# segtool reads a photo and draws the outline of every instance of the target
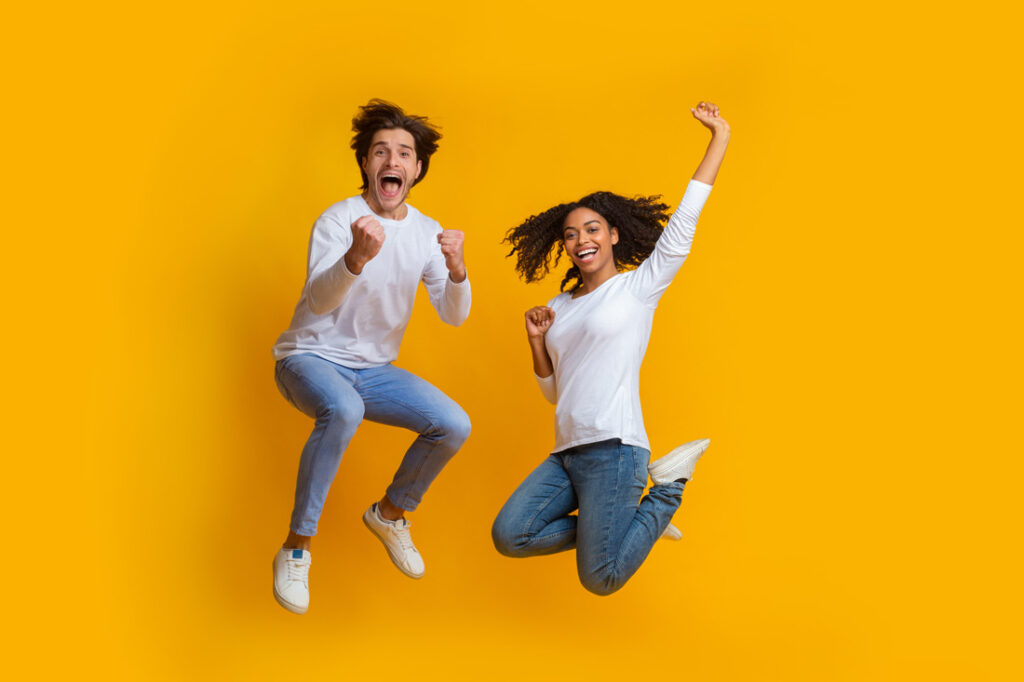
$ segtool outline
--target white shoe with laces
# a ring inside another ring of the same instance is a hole
[[[276,555],[273,562],[274,580],[274,597],[280,605],[292,613],[303,614],[308,610],[309,601],[308,574],[311,562],[311,554],[308,550],[282,548]]]
[[[366,511],[363,516],[364,523],[383,543],[392,561],[400,571],[412,578],[418,579],[424,575],[425,569],[423,560],[411,539],[409,528],[411,524],[404,518],[392,521],[383,518],[380,514],[377,503],[373,503]]]
[[[664,484],[682,479],[691,480],[697,462],[710,444],[710,439],[699,439],[679,446],[666,455],[653,462],[649,466],[649,474],[654,484]]]

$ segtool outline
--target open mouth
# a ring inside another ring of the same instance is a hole
[[[591,248],[584,249],[576,253],[576,257],[579,262],[584,263],[588,263],[593,261],[597,253],[598,249],[593,247]]]
[[[404,184],[404,181],[400,174],[392,172],[386,172],[380,176],[380,187],[382,195],[387,198],[395,198],[399,195]]]

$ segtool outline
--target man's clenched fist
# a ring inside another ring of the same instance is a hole
[[[385,237],[384,229],[374,216],[364,216],[357,219],[351,226],[353,241],[345,256],[345,263],[351,273],[359,275],[366,263],[378,254],[383,244]]]
[[[463,252],[464,233],[462,231],[444,229],[437,237],[443,255],[452,280],[457,283],[465,281],[466,275]]]

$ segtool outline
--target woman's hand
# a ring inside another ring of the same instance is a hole
[[[730,126],[720,115],[718,106],[712,103],[701,101],[695,108],[691,108],[691,112],[698,121],[712,132],[711,140],[702,160],[694,174],[693,179],[712,186],[722,163],[731,133]]]
[[[534,372],[537,377],[545,379],[553,374],[554,368],[546,348],[544,337],[554,320],[555,314],[553,310],[546,306],[537,306],[525,311],[525,323],[533,362]],[[549,397],[550,401],[554,402],[553,398]]]
[[[728,135],[730,131],[729,124],[720,116],[719,107],[713,103],[700,101],[695,108],[690,109],[693,116],[712,132],[713,136],[723,134]]]
[[[527,333],[530,339],[542,339],[554,320],[555,313],[552,309],[546,306],[536,306],[525,312],[525,321]]]

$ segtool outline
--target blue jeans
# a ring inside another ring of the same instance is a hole
[[[312,354],[287,356],[276,363],[275,374],[277,386],[286,399],[305,414],[315,419],[315,425],[301,455],[290,529],[298,535],[314,536],[326,496],[348,444],[363,419],[409,429],[420,434],[407,451],[386,493],[391,503],[410,512],[417,507],[429,486],[470,434],[470,421],[463,409],[435,387],[407,371],[388,365],[362,369],[344,367]]]
[[[648,477],[649,450],[625,444],[616,439],[580,446],[552,454],[531,473],[512,495],[497,516],[492,529],[493,540],[498,552],[511,557],[527,557],[577,549],[577,568],[581,583],[588,591],[607,596],[622,587],[641,565],[680,505],[684,484],[680,482],[652,486],[648,494],[641,499]],[[578,508],[578,516],[569,515]]]

